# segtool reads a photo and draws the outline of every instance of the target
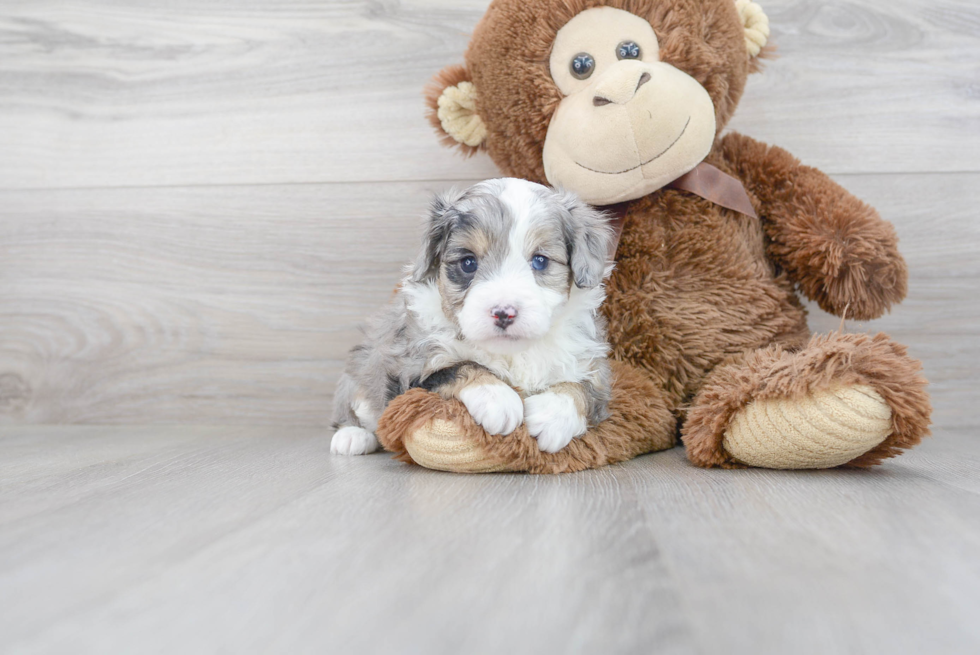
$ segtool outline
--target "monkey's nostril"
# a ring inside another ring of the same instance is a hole
[[[600,95],[595,95],[593,98],[593,102],[594,106],[599,107],[614,103],[615,102],[621,104],[627,103],[632,99],[623,97],[616,100],[613,100]],[[643,85],[652,80],[652,75],[648,72],[644,72],[640,77],[634,90],[632,95],[635,96],[635,95]]]

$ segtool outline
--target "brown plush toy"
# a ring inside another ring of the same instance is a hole
[[[607,207],[621,234],[605,307],[615,365],[611,418],[555,454],[541,452],[523,427],[508,436],[490,436],[474,423],[460,403],[415,389],[391,402],[377,433],[384,446],[421,465],[442,470],[560,472],[600,466],[673,446],[679,434],[691,461],[699,466],[798,469],[874,465],[919,442],[927,434],[931,409],[919,364],[887,336],[837,333],[811,337],[797,290],[837,316],[862,320],[877,318],[905,297],[907,273],[892,225],[821,172],[803,165],[786,151],[722,130],[735,110],[749,74],[758,70],[769,33],[768,21],[757,4],[743,0],[494,0],[474,33],[464,66],[451,66],[438,75],[429,96],[433,121],[448,143],[470,153],[485,149],[506,175],[568,188],[595,205]]]

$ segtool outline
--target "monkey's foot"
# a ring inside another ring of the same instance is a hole
[[[931,408],[918,362],[908,357],[905,347],[890,340],[886,335],[834,334],[814,337],[805,347],[793,351],[774,345],[736,357],[712,370],[693,402],[682,431],[689,459],[698,466],[730,468],[744,466],[784,469],[816,469],[845,465],[857,467],[872,466],[919,443],[928,433]]]
[[[836,467],[847,463],[875,448],[888,437],[892,429],[892,413],[890,407],[874,389],[865,385],[854,385],[816,392],[799,399],[769,399],[751,403],[734,415],[723,437],[722,446],[737,462],[756,467],[782,469],[815,469]]]

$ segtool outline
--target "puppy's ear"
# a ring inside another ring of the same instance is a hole
[[[463,194],[455,189],[451,189],[447,192],[435,196],[432,202],[426,227],[422,240],[422,247],[411,274],[411,281],[417,283],[428,281],[437,277],[444,249],[450,233],[459,216],[456,204],[461,198]]]
[[[566,237],[570,253],[570,265],[576,286],[583,289],[595,288],[603,281],[609,261],[609,252],[614,236],[606,215],[587,204],[573,194],[559,190],[559,196],[568,213],[568,231]]]

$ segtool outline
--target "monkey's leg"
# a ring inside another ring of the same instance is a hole
[[[905,348],[884,335],[834,334],[814,337],[803,349],[792,353],[775,345],[749,353],[712,371],[696,397],[681,432],[689,459],[698,466],[731,468],[745,465],[781,469],[816,469],[845,465],[861,467],[871,466],[917,444],[929,431],[931,408],[918,362],[908,357]]]
[[[401,459],[434,469],[457,472],[503,472],[560,473],[598,467],[627,460],[642,454],[672,447],[675,442],[676,421],[667,404],[659,387],[639,370],[621,362],[612,362],[612,394],[608,408],[610,417],[556,453],[542,452],[535,439],[528,434],[526,426],[522,425],[508,435],[494,437],[477,425],[461,402],[447,399],[421,389],[414,389],[392,401],[381,418],[377,432],[378,438],[386,449],[398,453]]]

